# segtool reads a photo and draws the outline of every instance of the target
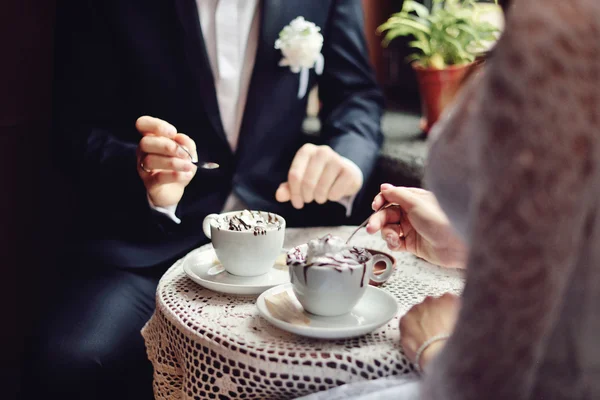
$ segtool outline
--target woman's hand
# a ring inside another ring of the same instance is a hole
[[[406,251],[437,265],[453,268],[465,268],[468,250],[462,240],[454,230],[432,193],[422,189],[401,187],[397,187],[387,184],[382,184],[380,193],[375,198],[372,206],[375,211],[388,202],[399,205],[395,207],[390,207],[372,216],[366,228],[368,233],[372,234],[379,231],[391,250]]]
[[[153,117],[143,116],[137,120],[136,127],[142,136],[137,150],[138,174],[143,181],[150,199],[153,205],[159,207],[171,206],[179,203],[186,187],[194,176],[197,168],[191,161],[190,156],[197,161],[195,142],[186,135],[177,132],[176,128],[167,122]]]
[[[451,334],[454,329],[460,307],[460,298],[454,295],[447,293],[442,296],[437,298],[431,297],[427,297],[423,302],[412,307],[400,320],[401,345],[407,357],[414,363],[416,362],[416,353],[423,343],[437,335]],[[441,340],[433,343],[426,348],[422,353],[419,362],[419,367],[423,370],[445,345],[445,340]]]

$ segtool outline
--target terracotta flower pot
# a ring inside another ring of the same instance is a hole
[[[452,102],[464,82],[471,74],[479,69],[482,62],[476,61],[477,62],[456,66],[451,66],[444,69],[423,68],[416,63],[411,64],[416,72],[420,91],[422,113],[421,128],[423,132],[428,133],[432,126],[439,118],[446,106]]]

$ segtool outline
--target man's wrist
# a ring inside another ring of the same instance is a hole
[[[178,203],[174,204],[175,205],[166,206],[162,207],[154,205],[154,204],[149,194],[147,194],[147,198],[150,208],[166,216],[176,223],[179,224],[181,223],[181,219],[176,216],[176,210],[178,206]]]
[[[352,172],[352,173],[357,179],[358,185],[358,189],[353,193],[348,194],[348,196],[353,196],[357,194],[360,190],[362,187],[364,183],[364,176],[362,171],[358,165],[351,160],[345,157],[341,156],[344,163],[349,167]]]

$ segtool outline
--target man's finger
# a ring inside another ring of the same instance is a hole
[[[187,152],[179,146],[177,142],[168,138],[159,136],[144,136],[140,141],[138,148],[141,153],[151,154],[155,154],[170,157],[178,157],[185,160],[189,160],[189,156]]]
[[[327,198],[331,201],[340,201],[343,197],[351,195],[357,192],[360,188],[355,188],[352,175],[347,169],[339,175],[330,190]]]
[[[341,165],[336,162],[331,162],[326,165],[324,170],[316,187],[314,196],[315,200],[318,204],[324,204],[328,199],[329,193],[331,189],[339,175],[341,170]]]
[[[172,183],[185,183],[190,181],[193,176],[192,172],[171,171],[163,170],[151,172],[148,177],[144,178],[148,188],[148,186],[162,185]]]
[[[329,160],[333,156],[333,151],[328,147],[321,147],[316,150],[307,167],[302,182],[302,194],[304,203],[311,203],[315,197],[315,190]]]
[[[277,201],[282,203],[287,202],[291,200],[291,194],[289,186],[290,185],[286,182],[280,185],[276,192],[275,196]]]
[[[305,145],[296,153],[288,174],[288,181],[290,189],[292,205],[297,209],[303,208],[304,204],[302,193],[302,183],[308,163],[312,156],[315,146],[313,145]]]
[[[197,162],[198,158],[197,150],[195,142],[187,135],[181,133],[177,133],[173,140],[186,149],[189,153],[189,155],[192,159],[192,161]]]
[[[182,172],[192,171],[196,167],[188,160],[183,159],[176,157],[169,157],[153,154],[149,154],[142,158],[141,160],[146,170],[161,170],[184,171]]]
[[[158,136],[167,137],[165,138],[173,139],[177,133],[176,128],[172,125],[165,121],[160,119],[148,116],[143,116],[138,118],[136,122],[136,128],[142,135],[146,135],[150,134]]]

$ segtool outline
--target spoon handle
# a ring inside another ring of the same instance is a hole
[[[216,169],[220,167],[218,163],[212,162],[201,162],[197,160],[194,160],[193,157],[187,148],[181,145],[178,146],[185,151],[188,155],[190,157],[190,161],[199,168],[206,169]]]
[[[360,229],[366,226],[372,216],[381,211],[391,207],[398,206],[397,204],[393,203],[386,203],[377,210],[372,213],[368,218],[355,229],[349,237],[346,242],[348,245],[350,241]]]

